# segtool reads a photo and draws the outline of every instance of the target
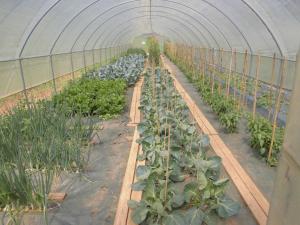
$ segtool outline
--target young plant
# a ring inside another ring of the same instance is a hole
[[[250,144],[253,149],[257,150],[260,155],[267,160],[268,154],[270,147],[272,136],[272,124],[266,119],[262,117],[257,117],[254,119],[250,117],[248,121],[248,128],[250,132],[251,137],[250,140]],[[282,128],[277,128],[276,130],[274,142],[272,152],[271,158],[267,161],[271,166],[275,166],[277,164],[279,157],[283,141],[283,134],[284,132]]]
[[[239,210],[239,205],[225,195],[225,187],[229,179],[221,179],[220,175],[221,159],[216,156],[207,156],[209,141],[207,135],[199,135],[196,128],[189,120],[189,111],[185,103],[175,90],[172,79],[168,74],[157,69],[155,73],[151,76],[148,72],[145,76],[140,108],[143,113],[143,121],[137,126],[141,137],[138,141],[142,146],[142,153],[139,157],[139,160],[146,160],[145,166],[139,166],[136,171],[138,181],[132,185],[132,189],[136,191],[143,191],[142,199],[140,202],[132,201],[128,202],[129,207],[133,209],[132,216],[133,222],[137,224],[162,224],[166,225],[177,224],[183,225],[188,224],[202,224],[202,222],[209,223],[211,216],[216,215],[222,218],[227,218],[236,214]]]

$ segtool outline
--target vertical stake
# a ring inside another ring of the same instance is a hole
[[[272,150],[274,142],[276,129],[277,121],[277,117],[280,110],[280,106],[282,90],[283,87],[286,70],[286,64],[287,62],[285,56],[283,59],[283,63],[281,72],[280,77],[280,86],[278,92],[278,97],[277,95],[275,110],[273,119],[272,136],[269,150],[268,155],[268,162],[270,159],[272,154]]]
[[[29,100],[27,92],[25,80],[23,68],[22,61],[23,60],[19,58],[18,60],[20,69],[21,80],[22,80],[23,91],[25,98],[25,100],[29,108]]]
[[[52,55],[49,56],[50,60],[50,65],[52,77],[54,90],[55,94],[57,93],[56,83],[55,80],[55,76],[54,72],[53,63]]]
[[[75,77],[74,72],[74,66],[73,61],[72,52],[71,50],[70,57],[71,66],[72,74],[72,79],[74,80]]]
[[[273,54],[272,62],[271,79],[270,85],[269,98],[268,117],[269,121],[271,118],[272,106],[273,106],[272,102],[273,98],[273,92],[275,77],[275,73],[276,57],[276,53]]]
[[[94,53],[94,49],[92,49],[92,53],[93,67],[96,72],[95,58]]]
[[[233,96],[235,102],[236,100],[236,88],[237,72],[237,61],[236,52],[236,48],[234,51],[234,69],[233,84]]]
[[[260,55],[257,55],[256,69],[255,84],[253,96],[253,110],[252,115],[253,119],[255,118],[256,110],[257,95],[258,81],[260,70],[259,72],[260,68]]]
[[[86,61],[85,50],[83,51],[83,55],[84,67],[85,73],[87,73],[86,66]]]
[[[230,92],[231,76],[232,71],[233,55],[234,53],[232,49],[231,53],[231,57],[230,60],[229,69],[228,78],[226,84],[227,84],[226,87],[227,88],[226,93],[226,98],[228,99]]]

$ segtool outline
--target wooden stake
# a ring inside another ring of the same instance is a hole
[[[170,126],[169,124],[168,131],[168,144],[167,148],[168,146],[167,162],[166,175],[165,190],[165,206],[166,208],[167,200],[167,192],[168,188],[169,172],[169,168],[170,152]]]
[[[284,56],[283,61],[282,68],[280,76],[280,86],[278,91],[278,95],[276,101],[276,105],[273,120],[272,136],[269,150],[268,155],[268,162],[270,159],[272,154],[272,150],[274,142],[276,129],[277,123],[277,117],[280,110],[281,103],[280,105],[281,99],[282,89],[283,87],[286,70],[286,65],[287,61],[285,57]]]
[[[214,49],[212,49],[212,67],[211,82],[211,91],[212,95],[214,93],[215,75],[214,76],[215,71],[214,56]]]
[[[269,98],[268,117],[269,121],[271,118],[271,114],[273,103],[272,105],[273,96],[273,92],[275,77],[275,73],[276,57],[276,53],[274,53],[272,60],[272,65],[271,78],[269,94]]]
[[[254,120],[255,117],[256,109],[257,93],[258,80],[259,76],[260,64],[260,55],[257,56],[256,69],[255,84],[254,92],[253,97],[253,109],[252,116]]]
[[[247,58],[247,50],[245,50],[244,57],[243,69],[243,73],[241,83],[242,87],[241,85],[240,95],[239,98],[238,109],[240,109],[242,103],[243,97],[242,92],[244,89],[244,78],[246,75]]]
[[[234,73],[235,75],[233,77],[233,97],[235,102],[236,100],[236,78],[237,74],[235,73],[237,73],[236,69],[237,71],[237,67],[236,52],[236,48],[234,51]]]
[[[220,52],[219,50],[219,64],[220,62],[219,67],[219,74],[218,78],[219,76],[218,89],[218,93],[221,94],[222,77],[223,71],[222,73],[223,64],[222,66],[223,56],[223,47]]]
[[[226,85],[227,90],[226,91],[226,98],[228,99],[230,92],[230,90],[231,77],[232,69],[233,55],[234,53],[232,49],[231,54],[231,56],[230,60],[229,69],[228,77]]]

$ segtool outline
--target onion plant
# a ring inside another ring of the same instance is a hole
[[[31,103],[29,108],[24,104],[20,104],[8,114],[0,117],[0,208],[5,208],[10,210],[19,209],[37,209],[46,210],[48,203],[48,195],[51,189],[53,178],[59,174],[61,170],[72,171],[79,171],[83,169],[87,159],[87,152],[83,146],[87,141],[92,131],[92,123],[84,122],[79,114],[71,118],[64,106],[55,107],[53,101],[42,101],[35,103]]]

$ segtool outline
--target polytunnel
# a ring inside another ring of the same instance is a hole
[[[3,224],[110,224],[118,225],[149,224],[175,225],[196,224],[298,224],[299,217],[294,210],[299,204],[299,153],[294,148],[300,144],[295,135],[299,135],[299,87],[300,83],[297,56],[300,45],[300,2],[296,0],[191,0],[187,1],[173,0],[0,0],[0,158],[0,206]]]

